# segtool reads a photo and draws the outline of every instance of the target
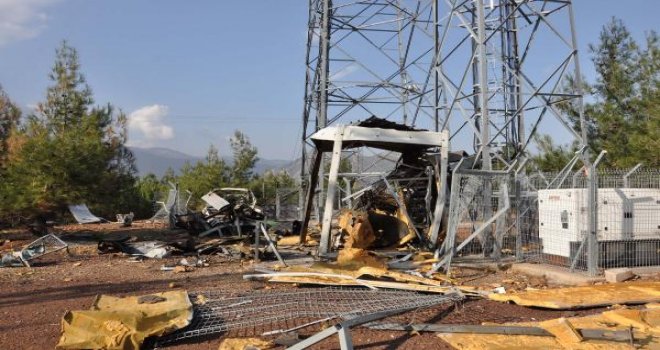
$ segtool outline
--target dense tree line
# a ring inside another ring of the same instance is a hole
[[[232,153],[233,162],[229,165],[220,157],[218,149],[212,145],[208,149],[205,159],[194,163],[186,163],[179,171],[178,176],[174,169],[168,169],[160,179],[151,173],[138,179],[137,186],[142,198],[153,199],[162,199],[170,188],[170,184],[177,184],[182,192],[189,191],[191,194],[190,209],[200,209],[204,204],[200,197],[213,189],[225,187],[238,187],[251,189],[261,204],[273,204],[277,189],[285,189],[295,186],[295,181],[286,171],[267,171],[263,174],[254,174],[254,168],[258,158],[258,152],[246,135],[237,130],[230,139],[229,143]]]

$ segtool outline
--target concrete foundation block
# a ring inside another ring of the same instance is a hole
[[[544,277],[547,281],[549,285],[585,286],[604,281],[603,276],[597,276],[591,277],[581,273],[572,273],[569,269],[561,267],[545,264],[516,263],[511,266],[511,271],[524,274],[528,276],[533,276]]]
[[[610,283],[615,283],[625,281],[634,277],[635,275],[630,268],[617,268],[615,269],[608,269],[604,271],[605,280]]]

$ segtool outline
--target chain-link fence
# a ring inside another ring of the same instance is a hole
[[[597,273],[603,269],[618,267],[630,267],[660,265],[660,170],[637,171],[601,170],[594,176],[594,201],[589,206],[589,180],[585,172],[581,171],[566,174],[546,173],[531,174],[520,180],[521,192],[520,238],[522,242],[518,256],[522,260],[546,263],[567,267],[574,271]],[[593,220],[595,240],[591,241],[589,231],[589,219]],[[590,260],[593,266],[590,270]]]
[[[491,172],[469,171],[454,171],[451,181],[451,190],[447,229],[447,236],[438,252],[437,257],[440,261],[435,267],[449,270],[452,260],[458,260],[468,258],[482,258],[498,261],[506,257],[512,257],[516,251],[515,209],[512,202],[511,174],[504,172]]]
[[[453,175],[446,240],[437,255],[441,260],[437,267],[449,267],[450,262],[470,257],[498,261],[515,256],[517,261],[539,262],[566,267],[573,271],[596,274],[607,268],[660,265],[660,170],[633,171],[615,170],[601,170],[592,176],[593,187],[585,171],[557,173],[534,173],[520,174],[493,171],[489,172],[457,170]]]

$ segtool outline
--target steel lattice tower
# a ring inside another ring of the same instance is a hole
[[[583,123],[582,93],[572,1],[565,0],[309,0],[309,13],[302,137],[302,178],[305,179],[310,134],[328,125],[366,119],[372,115],[430,130],[448,129],[450,133],[453,148],[473,151],[477,156],[476,167],[486,170],[496,167],[502,168],[527,155],[533,135],[540,131],[563,127],[580,144],[585,145],[585,133],[576,133],[563,111],[562,104],[574,104]]]

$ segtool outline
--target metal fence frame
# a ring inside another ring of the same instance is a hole
[[[517,170],[487,172],[454,168],[447,235],[444,243],[436,252],[437,262],[433,271],[441,269],[450,272],[451,261],[476,258],[482,261],[502,261],[537,262],[565,267],[574,272],[595,276],[612,267],[660,266],[660,194],[660,169],[644,169],[639,165],[627,170],[597,169],[604,151],[589,169],[572,170],[574,164],[557,173],[522,172],[524,164],[519,165]],[[495,238],[493,249],[486,249],[487,237]],[[560,244],[564,250],[560,253],[553,251]],[[543,225],[557,225],[561,227],[555,230]],[[548,195],[552,195],[554,203],[547,203]],[[559,193],[573,198],[558,198]],[[491,195],[480,196],[481,192]]]
[[[520,232],[518,238],[520,242],[516,250],[517,260],[545,263],[566,267],[573,271],[595,276],[602,273],[604,269],[615,267],[627,267],[660,265],[660,225],[656,228],[653,224],[660,214],[656,207],[660,203],[655,190],[660,190],[660,169],[644,169],[639,165],[627,170],[613,169],[597,169],[598,162],[589,170],[582,169],[563,173],[531,173],[516,180],[516,194],[520,197],[515,201],[521,213],[517,217]],[[573,189],[576,196],[581,198],[575,213],[578,217],[572,223],[579,226],[579,245],[573,244],[568,259],[559,259],[551,254],[547,254],[538,233],[541,225],[538,192],[547,189]],[[639,216],[645,225],[633,226],[632,215]],[[549,181],[560,177],[560,181]]]

